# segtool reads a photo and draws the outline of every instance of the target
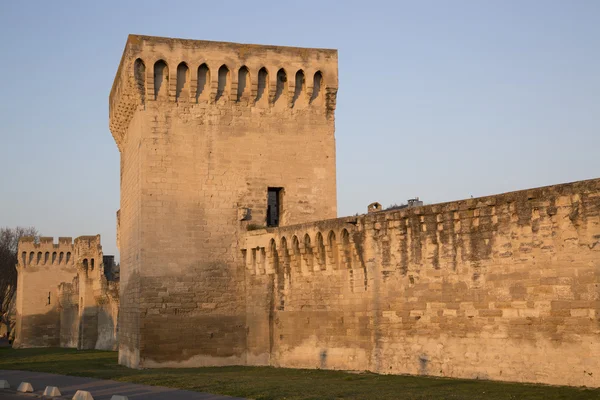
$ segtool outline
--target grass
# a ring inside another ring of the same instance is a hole
[[[542,400],[567,399],[571,400],[600,399],[600,389],[592,389],[508,383],[476,380],[466,380],[410,376],[379,375],[368,373],[355,374],[337,371],[285,369],[266,367],[211,367],[188,369],[161,369],[139,370],[130,369],[117,365],[117,352],[89,351],[79,351],[71,349],[22,349],[0,348],[0,369],[13,369],[106,379],[135,383],[155,385],[250,398],[258,400],[307,400],[376,399],[380,400],[397,399],[415,400],[458,399],[484,399],[489,400],[504,399],[537,399]]]

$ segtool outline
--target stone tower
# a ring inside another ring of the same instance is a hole
[[[19,258],[16,266],[18,274],[16,309],[17,310],[15,347],[75,347],[81,349],[98,349],[111,350],[115,348],[116,338],[116,318],[118,311],[118,283],[113,281],[109,282],[105,276],[100,234],[93,236],[80,236],[73,241],[71,237],[60,237],[55,245],[53,237],[41,237],[38,244],[33,237],[23,237],[19,240],[18,249]]]
[[[247,363],[247,316],[243,261],[239,241],[241,232],[262,227],[294,224],[336,217],[336,189],[334,115],[338,82],[336,50],[268,46],[176,39],[130,35],[127,41],[110,96],[110,128],[121,155],[121,199],[118,217],[118,238],[121,257],[121,287],[119,325],[119,363],[133,367],[221,365]]]

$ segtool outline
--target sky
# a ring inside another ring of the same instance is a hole
[[[0,2],[0,144],[0,226],[35,226],[45,236],[76,236],[101,233],[104,254],[116,254],[116,212],[119,207],[119,153],[108,128],[108,95],[129,33],[182,38],[339,49],[339,88],[336,113],[338,217],[365,212],[368,204],[377,201],[386,206],[418,196],[428,204],[600,177],[600,1],[508,1],[426,1],[236,1],[5,1]]]

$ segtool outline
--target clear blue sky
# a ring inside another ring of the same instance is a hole
[[[339,49],[339,89],[336,116],[338,196],[338,216],[365,212],[367,204],[377,200],[385,206],[417,195],[428,204],[600,176],[600,1],[325,1],[144,1],[4,1],[0,3],[0,75],[3,80],[0,92],[0,226],[33,225],[48,237],[102,233],[105,254],[115,254],[115,213],[119,206],[119,154],[108,128],[108,96],[128,33],[199,39]]]

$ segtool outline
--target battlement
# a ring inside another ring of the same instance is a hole
[[[18,266],[24,268],[31,266],[69,265],[74,265],[74,258],[75,248],[71,237],[58,237],[58,243],[54,243],[54,237],[40,237],[37,243],[34,237],[23,237],[19,239],[18,250]]]
[[[282,265],[289,273],[306,274],[317,271],[366,268],[366,261],[377,255],[384,266],[390,264],[390,251],[401,249],[405,252],[397,261],[401,270],[408,271],[410,262],[421,265],[432,265],[436,270],[445,267],[451,270],[456,268],[456,253],[451,261],[443,265],[439,255],[456,252],[456,247],[461,247],[460,252],[466,261],[492,258],[493,253],[499,257],[515,257],[522,250],[521,261],[526,259],[529,247],[508,251],[507,243],[499,239],[499,233],[505,234],[516,227],[528,225],[535,236],[542,220],[548,224],[547,230],[558,229],[555,220],[567,218],[579,231],[586,221],[579,221],[581,212],[588,218],[598,216],[598,201],[600,189],[600,179],[582,181],[431,205],[387,211],[383,210],[361,215],[247,232],[241,246],[244,264],[251,275],[275,274]],[[592,249],[598,244],[598,236],[590,235],[585,243],[581,237],[579,245]],[[379,251],[367,253],[369,247],[380,247]],[[549,243],[544,249],[550,253],[555,251]],[[544,241],[538,238],[535,246],[542,246]]]
[[[232,43],[129,35],[109,98],[110,129],[119,147],[135,111],[153,101],[230,107],[234,104],[246,107],[273,108],[277,110],[313,108],[322,108],[329,116],[335,108],[338,83],[337,68],[337,50]]]
[[[26,268],[30,266],[75,265],[76,259],[89,255],[98,257],[101,263],[102,257],[101,239],[99,234],[92,236],[82,236],[78,237],[73,241],[72,237],[59,237],[56,244],[53,237],[40,237],[37,242],[34,237],[24,237],[20,238],[18,246],[18,266]]]

